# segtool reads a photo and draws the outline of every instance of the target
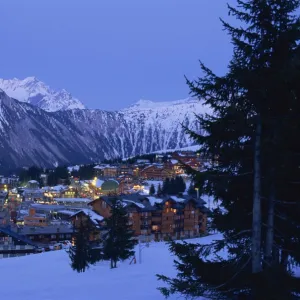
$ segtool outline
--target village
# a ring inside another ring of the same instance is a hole
[[[141,242],[198,237],[206,233],[207,215],[209,211],[206,202],[199,197],[198,189],[192,186],[190,176],[185,173],[187,168],[199,171],[205,163],[196,153],[189,151],[172,153],[166,156],[157,154],[154,160],[144,159],[134,159],[128,162],[94,165],[92,178],[84,180],[71,175],[73,170],[78,170],[80,166],[68,167],[69,175],[68,182],[64,179],[60,180],[60,184],[49,187],[47,174],[41,174],[39,181],[30,179],[25,186],[20,186],[19,178],[15,176],[9,177],[0,176],[0,257],[13,257],[46,251],[62,249],[74,244],[74,234],[79,225],[83,221],[90,226],[90,241],[97,243],[105,231],[105,218],[110,217],[111,200],[117,197],[123,204],[128,212],[129,222],[136,238]]]

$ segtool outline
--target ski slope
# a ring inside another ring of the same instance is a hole
[[[89,270],[84,273],[79,274],[71,269],[68,255],[64,250],[44,253],[24,257],[0,259],[1,281],[1,299],[44,300],[80,300],[84,299],[93,300],[105,299],[106,300],[159,300],[165,299],[156,288],[163,285],[156,278],[155,274],[163,274],[169,276],[175,276],[176,272],[173,266],[173,259],[165,243],[161,242],[151,242],[149,248],[142,249],[142,261],[140,265],[139,260],[139,249],[137,245],[136,252],[137,263],[129,265],[129,260],[119,264],[118,268],[111,270],[108,262],[100,262],[95,266],[91,266]],[[211,236],[192,240],[203,243],[210,243],[213,239],[218,239],[220,235]],[[178,295],[170,298],[172,300],[178,300]]]
[[[161,242],[152,242],[149,247],[142,250],[141,265],[139,262],[139,256],[138,245],[136,248],[136,253],[137,263],[129,265],[129,260],[119,264],[117,269],[110,270],[108,262],[101,262],[94,266],[92,266],[84,273],[79,274],[71,269],[68,254],[63,250],[15,258],[0,259],[0,269],[2,273],[1,280],[1,299],[44,300],[81,300],[85,299],[92,300],[97,300],[101,299],[110,300],[163,300],[164,298],[157,289],[157,287],[164,285],[156,279],[156,274],[163,274],[169,276],[176,276],[176,271],[173,266],[173,261],[174,257],[170,254],[165,243]],[[208,244],[213,241],[221,238],[221,234],[217,234],[202,238],[190,240],[192,242],[198,242],[204,244]],[[168,299],[175,300],[182,299],[179,295],[174,295]],[[227,254],[223,251],[219,253],[223,258]],[[295,273],[300,277],[300,271],[298,268]]]

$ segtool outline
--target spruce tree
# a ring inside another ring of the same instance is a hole
[[[157,191],[157,195],[161,195],[162,193],[162,188],[160,183],[159,183]]]
[[[123,205],[121,201],[116,198],[112,200],[111,212],[111,216],[108,218],[106,220],[107,233],[103,236],[103,255],[104,259],[110,260],[111,264],[110,263],[111,268],[117,268],[117,262],[125,260],[131,257],[135,254],[134,248],[138,241],[134,237],[134,232],[129,224],[129,220],[127,212]]]
[[[180,187],[177,185],[178,181],[177,177],[175,180],[175,178],[171,178],[169,186],[169,192],[167,192],[171,195],[175,195],[178,194],[179,190],[178,188]]]
[[[164,195],[165,195],[170,193],[170,179],[168,178],[167,177],[163,183],[162,191]]]
[[[195,187],[193,183],[194,182],[191,182],[188,189],[188,195],[192,196],[196,195],[196,192]]]
[[[299,119],[300,112],[299,95],[299,19],[292,15],[299,6],[299,0],[238,0],[238,9],[229,6],[230,13],[246,24],[236,29],[223,21],[224,27],[232,37],[234,52],[226,75],[219,77],[201,63],[200,67],[205,75],[194,82],[188,82],[192,94],[200,99],[213,110],[212,115],[199,116],[199,123],[206,134],[200,134],[187,130],[195,140],[201,144],[200,154],[206,159],[219,162],[206,167],[203,172],[191,172],[201,192],[212,196],[221,201],[222,211],[216,209],[213,214],[212,227],[223,234],[223,240],[206,246],[194,244],[170,244],[170,250],[179,258],[175,263],[179,275],[174,279],[163,276],[158,277],[168,283],[170,287],[160,289],[166,296],[175,293],[196,297],[201,296],[220,299],[236,299],[240,297],[251,297],[251,299],[291,299],[293,292],[298,291],[299,282],[287,271],[292,261],[299,262],[299,222],[295,216],[299,213],[299,200],[292,196],[299,188],[299,172],[293,164],[298,166],[299,154],[295,139],[300,128]],[[221,250],[226,250],[228,257],[224,258],[215,255]],[[215,260],[205,260],[208,254],[217,256]]]
[[[150,195],[154,195],[155,193],[155,188],[153,184],[151,184],[149,192]]]
[[[178,178],[179,185],[179,189],[178,187],[179,190],[179,193],[184,193],[186,189],[186,184],[183,178],[184,177],[178,176],[179,180]]]
[[[79,272],[77,273],[84,272],[89,268],[90,260],[90,255],[89,236],[90,232],[88,227],[84,225],[82,220],[81,219],[79,226],[75,231],[75,245],[69,249],[69,256],[71,260],[71,266],[73,270]]]

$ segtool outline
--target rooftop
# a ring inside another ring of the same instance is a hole
[[[73,203],[87,203],[91,202],[91,199],[85,198],[54,198],[54,201],[59,202],[63,202],[68,203],[66,202]]]

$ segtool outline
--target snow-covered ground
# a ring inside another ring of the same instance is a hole
[[[103,299],[110,300],[160,300],[165,299],[156,288],[163,285],[157,279],[155,274],[163,274],[169,276],[175,276],[176,272],[173,266],[173,259],[166,244],[161,242],[152,242],[149,247],[142,250],[142,263],[139,265],[139,256],[138,245],[136,249],[137,264],[131,264],[127,261],[120,263],[118,269],[110,270],[108,262],[102,262],[92,267],[84,273],[79,274],[71,269],[68,255],[64,250],[45,253],[16,258],[0,259],[1,281],[1,299],[44,300],[80,300],[84,299],[95,300]],[[215,235],[197,239],[191,241],[206,243],[210,243],[215,239],[219,239],[221,235]],[[170,298],[172,300],[178,299],[178,295]]]
[[[164,283],[157,281],[156,274],[163,274],[169,276],[175,276],[176,274],[173,264],[174,257],[169,253],[167,245],[162,242],[152,242],[149,247],[142,250],[142,261],[139,265],[139,256],[138,245],[136,249],[137,264],[132,264],[128,261],[120,263],[117,269],[111,270],[108,262],[101,262],[94,266],[92,266],[84,273],[79,274],[71,269],[68,254],[63,250],[15,258],[0,259],[0,269],[2,273],[1,280],[1,299],[44,300],[80,300],[84,299],[95,300],[101,299],[112,300],[163,300],[164,298],[157,289]],[[222,235],[218,234],[197,239],[190,240],[190,242],[198,242],[204,244],[209,244],[214,240],[220,239]],[[169,299],[174,300],[182,299],[178,295],[174,295]],[[300,269],[298,268],[295,273],[300,277]],[[224,257],[227,254],[223,251],[220,255]]]

